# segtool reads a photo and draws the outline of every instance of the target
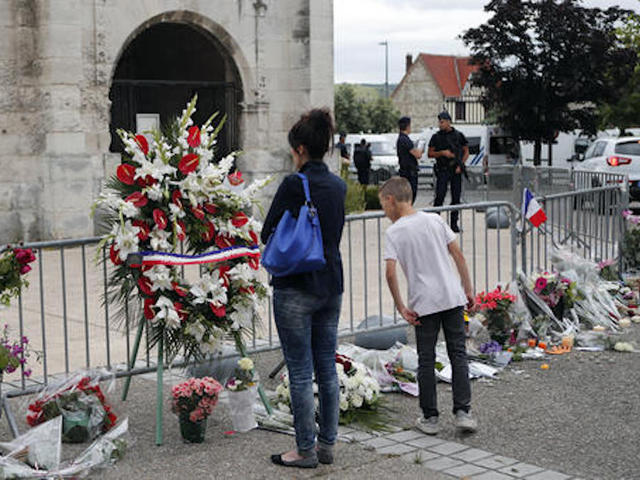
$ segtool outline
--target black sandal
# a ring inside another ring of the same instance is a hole
[[[286,461],[282,459],[282,454],[275,454],[271,456],[271,460],[274,464],[283,466],[287,467],[308,468],[316,468],[318,465],[318,459],[317,455],[312,455],[308,457],[304,457],[300,459],[292,461]]]

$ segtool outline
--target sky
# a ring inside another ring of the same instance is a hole
[[[389,83],[398,83],[404,74],[406,53],[410,53],[415,57],[418,52],[441,54],[464,55],[469,53],[458,36],[467,29],[479,26],[487,20],[488,16],[483,9],[485,0],[334,0],[334,73],[336,83],[385,83],[385,47],[379,42],[388,41],[389,69]],[[585,0],[583,5],[604,8],[615,5],[640,12],[640,0]]]

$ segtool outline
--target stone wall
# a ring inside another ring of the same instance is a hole
[[[213,34],[237,65],[244,95],[240,117],[240,147],[245,152],[238,163],[248,179],[267,174],[281,175],[291,170],[286,137],[288,129],[303,111],[313,106],[333,106],[333,41],[332,0],[97,0],[0,0],[0,27],[3,40],[0,44],[0,226],[0,242],[90,236],[95,230],[89,211],[104,178],[114,172],[120,157],[109,153],[109,87],[119,58],[128,43],[145,28],[158,22],[179,22],[193,24]],[[265,204],[279,182],[275,181],[265,193]]]
[[[396,109],[404,116],[408,116],[412,118],[412,130],[416,132],[424,128],[437,126],[437,114],[443,109],[443,97],[437,84],[422,62],[419,58],[411,68],[401,84],[396,88],[391,97],[393,103]]]

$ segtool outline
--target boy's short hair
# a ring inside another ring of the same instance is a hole
[[[403,131],[407,129],[407,127],[411,124],[411,120],[410,117],[404,116],[400,118],[398,122],[399,130]]]
[[[399,202],[411,202],[413,197],[413,193],[409,182],[405,177],[395,176],[387,180],[379,189],[379,195],[384,196],[392,196]]]

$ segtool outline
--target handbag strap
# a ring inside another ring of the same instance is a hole
[[[305,196],[307,204],[312,205],[310,196],[310,192],[309,185],[307,177],[303,174],[298,172],[297,176],[301,178],[303,186]]]

